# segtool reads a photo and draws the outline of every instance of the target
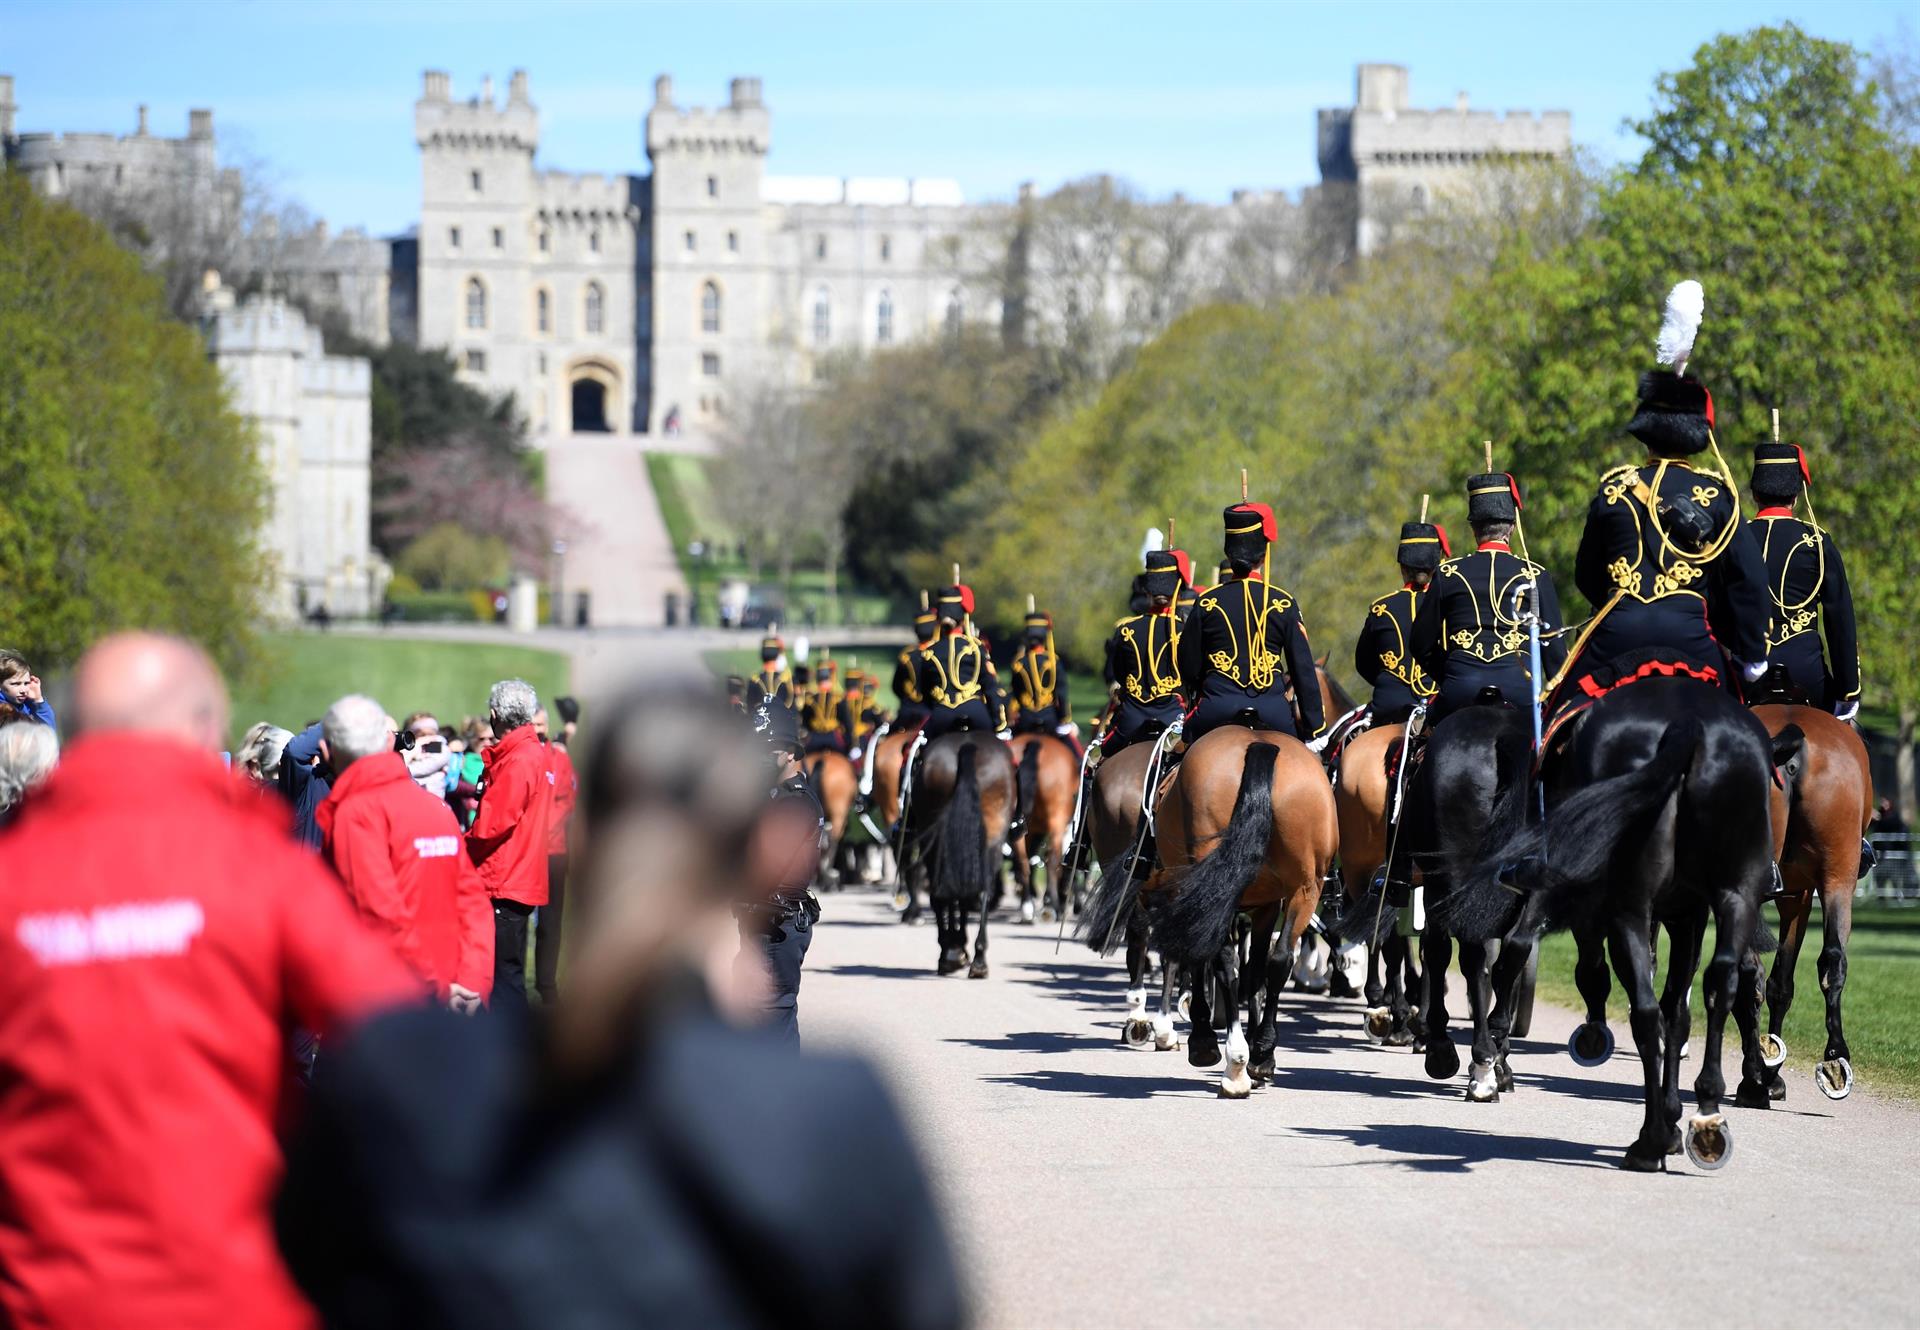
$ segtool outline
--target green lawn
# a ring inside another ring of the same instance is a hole
[[[1920,910],[1860,906],[1855,910],[1843,1011],[1845,1029],[1857,1077],[1862,1087],[1909,1097],[1920,1097]],[[1810,1073],[1825,1046],[1825,1009],[1817,974],[1821,916],[1816,908],[1797,967],[1795,999],[1784,1030],[1790,1058],[1785,1069],[1791,1102],[1818,1098]],[[1560,933],[1545,939],[1539,977],[1538,996],[1577,1010],[1585,1010],[1572,976],[1576,949],[1571,934]],[[1726,1063],[1730,1079],[1737,1074],[1737,1035],[1730,1022]],[[1696,1050],[1705,1014],[1697,990],[1692,1008]],[[1615,980],[1609,1015],[1623,1020],[1626,1005]],[[1766,910],[1769,928],[1778,926],[1774,910]]]
[[[499,679],[518,676],[532,683],[543,700],[570,691],[571,663],[563,654],[516,645],[410,641],[369,635],[299,631],[261,634],[261,663],[252,678],[236,688],[232,703],[233,736],[236,743],[250,725],[264,719],[296,731],[320,717],[331,702],[350,692],[368,693],[398,719],[418,710],[432,711],[444,724],[457,725],[463,716],[485,713],[489,686]]]

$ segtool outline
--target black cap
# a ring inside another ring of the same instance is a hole
[[[1176,596],[1183,582],[1181,565],[1176,551],[1163,549],[1146,552],[1144,564],[1145,570],[1143,575],[1146,593],[1151,597],[1165,597],[1170,600]]]
[[[1232,574],[1232,568],[1230,562],[1223,559],[1217,566],[1215,572],[1215,585],[1223,584],[1229,580]]]
[[[557,697],[554,702],[555,708],[564,723],[572,724],[577,723],[580,715],[580,706],[578,700],[569,695]]]
[[[1243,502],[1224,509],[1223,517],[1225,554],[1230,561],[1251,565],[1261,562],[1269,544],[1277,534],[1274,516],[1268,505]]]
[[[974,601],[971,588],[961,584],[941,588],[937,598],[939,617],[957,622],[973,612]]]
[[[753,710],[753,723],[756,734],[762,737],[770,748],[798,753],[802,750],[798,719],[793,710],[776,700],[768,697]]]
[[[791,674],[793,684],[797,687],[806,686],[812,682],[812,672],[806,664],[798,664],[793,667]]]
[[[1640,378],[1635,413],[1626,429],[1654,453],[1671,456],[1693,455],[1709,447],[1714,412],[1710,394],[1700,380],[1661,369],[1644,373]]]
[[[1468,511],[1469,521],[1473,523],[1492,521],[1515,522],[1521,506],[1517,484],[1511,475],[1506,473],[1489,473],[1469,477],[1467,483]]]
[[[928,608],[917,612],[913,620],[913,625],[920,640],[925,641],[932,638],[937,633],[938,615],[935,610]]]
[[[1802,449],[1795,445],[1772,443],[1763,443],[1756,446],[1751,488],[1756,498],[1790,504],[1811,480]]]
[[[1450,552],[1444,531],[1437,525],[1419,522],[1407,522],[1402,525],[1398,548],[1398,561],[1402,566],[1418,570],[1434,570]]]

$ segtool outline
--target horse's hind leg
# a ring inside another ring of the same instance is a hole
[[[1123,1042],[1130,1048],[1144,1048],[1153,1039],[1154,1027],[1147,1017],[1146,973],[1148,965],[1147,945],[1148,937],[1146,924],[1137,908],[1129,915],[1126,926],[1126,952],[1128,972],[1127,1013],[1123,1026]]]
[[[1492,1004],[1492,963],[1487,942],[1460,941],[1460,964],[1466,982],[1473,1032],[1469,1078],[1465,1097],[1470,1102],[1496,1102],[1499,1094],[1495,1068],[1498,1052],[1489,1027],[1489,1016]]]
[[[1178,968],[1171,960],[1162,960],[1162,990],[1159,1010],[1153,1021],[1154,1045],[1157,1051],[1175,1051],[1181,1046],[1175,1028],[1174,1017],[1179,987]],[[1144,954],[1145,945],[1143,936],[1142,950]]]
[[[1181,967],[1190,992],[1189,1022],[1190,1028],[1187,1045],[1189,1065],[1198,1068],[1209,1068],[1219,1060],[1219,1041],[1213,1026],[1211,1007],[1213,971],[1218,962],[1209,961],[1196,963],[1190,962]]]
[[[1844,1036],[1842,1021],[1842,998],[1848,971],[1847,947],[1851,929],[1851,916],[1855,883],[1850,877],[1836,883],[1830,880],[1822,892],[1823,914],[1822,949],[1819,958],[1819,978],[1826,1006],[1827,1041],[1822,1062],[1816,1068],[1816,1078],[1829,1098],[1843,1098],[1851,1090],[1852,1078],[1849,1049]]]
[[[1642,1062],[1645,1110],[1643,1127],[1636,1141],[1627,1148],[1622,1166],[1633,1171],[1663,1171],[1669,1142],[1661,1090],[1661,1048],[1664,1020],[1653,989],[1654,966],[1646,919],[1622,917],[1614,919],[1607,934],[1607,947],[1615,971],[1629,1000],[1631,1030]]]
[[[1599,926],[1590,923],[1573,927],[1577,950],[1575,973],[1576,986],[1586,1006],[1586,1021],[1574,1031],[1569,1046],[1574,1057],[1585,1065],[1595,1065],[1610,1056],[1613,1048],[1613,1037],[1606,1023],[1606,1009],[1611,987],[1605,944]]]
[[[1681,1099],[1679,1087],[1680,1063],[1690,1028],[1689,992],[1698,963],[1705,925],[1705,914],[1703,910],[1696,918],[1667,925],[1670,941],[1667,977],[1661,1000],[1665,1039],[1662,1067],[1662,1105],[1668,1126],[1668,1154],[1679,1153],[1682,1144],[1678,1126],[1681,1110]]]
[[[1452,951],[1452,940],[1429,913],[1425,931],[1422,936],[1421,955],[1424,990],[1422,1018],[1427,1044],[1425,1055],[1425,1073],[1433,1080],[1446,1080],[1459,1071],[1459,1055],[1447,1031],[1446,977]]]
[[[1386,982],[1385,1003],[1388,1013],[1388,1030],[1383,1042],[1390,1047],[1405,1047],[1413,1043],[1412,1010],[1408,995],[1407,973],[1410,969],[1410,942],[1396,933],[1388,937],[1384,944],[1386,963]]]
[[[1494,1003],[1488,1017],[1488,1035],[1493,1057],[1494,1082],[1499,1093],[1513,1092],[1515,1086],[1509,1062],[1511,1033],[1519,1004],[1520,982],[1535,947],[1533,933],[1517,929],[1502,941],[1489,978]]]
[[[967,975],[971,979],[983,979],[988,977],[987,944],[989,908],[994,889],[990,884],[982,893],[978,901],[980,914],[973,959]],[[966,912],[963,897],[960,916],[959,944],[964,950],[965,942]]]
[[[1278,997],[1291,970],[1293,954],[1287,948],[1285,935],[1278,950],[1273,946],[1273,933],[1280,912],[1277,905],[1260,907],[1251,920],[1251,943],[1248,961],[1241,973],[1241,983],[1251,1035],[1249,1042],[1250,1074],[1255,1084],[1265,1083],[1273,1077]],[[1284,964],[1280,954],[1287,951]]]
[[[1219,1094],[1222,1098],[1243,1099],[1250,1095],[1254,1084],[1248,1070],[1250,1050],[1243,1022],[1243,986],[1257,983],[1248,967],[1242,964],[1240,949],[1231,933],[1221,952],[1218,963],[1225,982],[1225,1000],[1231,1015],[1223,1050],[1224,1062]]]
[[[1797,964],[1807,931],[1813,896],[1808,895],[1779,897],[1777,903],[1781,927],[1773,967],[1766,984],[1769,1034],[1776,1038],[1780,1035],[1794,999]],[[1763,1071],[1763,1081],[1769,1099],[1784,1100],[1787,1092],[1779,1067]]]

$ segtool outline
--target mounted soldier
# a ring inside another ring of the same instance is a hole
[[[850,756],[857,762],[874,733],[886,719],[875,699],[875,681],[873,676],[856,669],[850,669],[847,678],[847,686],[837,711],[840,728],[846,739]]]
[[[1053,641],[1053,624],[1050,615],[1030,609],[1025,619],[1022,647],[1011,669],[1010,706],[1013,730],[1017,734],[1026,733],[1069,734],[1072,730],[1069,700],[1060,686],[1059,664]]]
[[[959,728],[991,733],[1006,730],[1006,701],[985,644],[971,631],[972,588],[957,583],[941,590],[938,600],[938,636],[932,644],[920,651],[916,664],[916,687],[931,709],[923,734],[930,740]]]
[[[1174,606],[1180,586],[1185,585],[1186,554],[1176,550],[1152,550],[1145,555],[1145,572],[1135,579],[1143,582],[1146,606],[1118,620],[1106,646],[1107,675],[1114,700],[1111,721],[1099,749],[1103,760],[1139,740],[1152,739],[1185,714],[1176,650],[1179,628]]]
[[[800,712],[804,735],[805,752],[810,753],[826,749],[847,752],[848,738],[842,729],[839,715],[841,695],[837,679],[837,665],[831,658],[823,658],[814,670],[812,690],[805,696]]]
[[[1810,501],[1806,521],[1794,516],[1793,506],[1811,479],[1802,448],[1777,442],[1757,445],[1750,488],[1760,510],[1747,529],[1759,548],[1771,604],[1767,642],[1770,667],[1761,689],[1764,693],[1828,710],[1843,720],[1852,720],[1859,708],[1861,686],[1853,602],[1841,553],[1829,534],[1814,522]],[[1825,633],[1827,652],[1823,658],[1819,632]]]
[[[1225,545],[1230,580],[1200,595],[1179,638],[1176,656],[1180,676],[1191,707],[1183,735],[1188,746],[1220,725],[1243,724],[1310,740],[1321,734],[1325,721],[1315,665],[1295,598],[1264,578],[1269,546],[1278,533],[1270,507],[1244,501],[1224,511]],[[1285,693],[1290,684],[1295,695],[1291,706]]]
[[[1683,374],[1701,318],[1703,298],[1697,281],[1680,283],[1670,295],[1658,344],[1661,368],[1642,374],[1635,413],[1626,430],[1648,448],[1646,463],[1621,465],[1605,473],[1590,508],[1576,559],[1576,585],[1597,609],[1559,694],[1563,699],[1597,698],[1613,687],[1652,674],[1683,673],[1724,687],[1728,655],[1749,683],[1766,672],[1770,603],[1759,549],[1740,516],[1733,483],[1726,470],[1696,469],[1690,459],[1714,446],[1712,397],[1700,380]]]
[[[794,681],[786,666],[785,644],[776,632],[763,638],[760,648],[761,669],[748,683],[745,700],[746,708],[753,711],[770,698],[791,709],[795,707]]]
[[[1397,553],[1403,587],[1373,601],[1356,643],[1355,671],[1374,690],[1368,707],[1373,725],[1394,725],[1407,721],[1415,705],[1429,701],[1435,693],[1435,682],[1426,674],[1413,651],[1413,623],[1441,560],[1451,554],[1444,528],[1424,522],[1424,499],[1422,521],[1403,523]]]
[[[931,608],[923,608],[913,620],[917,644],[899,651],[891,687],[898,703],[893,722],[894,728],[901,730],[916,730],[923,725],[930,714],[930,708],[918,688],[919,657],[932,646],[938,636],[938,617]]]
[[[1543,666],[1549,678],[1566,653],[1556,634],[1561,624],[1556,588],[1545,568],[1512,553],[1509,541],[1517,525],[1521,503],[1518,484],[1510,474],[1489,472],[1467,478],[1468,516],[1477,546],[1473,553],[1439,562],[1429,589],[1419,597],[1409,640],[1414,660],[1434,689],[1425,728],[1431,729],[1450,714],[1477,703],[1532,706],[1535,684],[1544,692],[1547,680],[1532,681],[1524,601],[1531,588],[1537,588]]]

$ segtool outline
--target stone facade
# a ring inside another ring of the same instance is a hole
[[[276,565],[276,576],[268,610],[288,618],[324,606],[333,615],[360,616],[378,612],[389,571],[370,545],[371,370],[364,358],[325,355],[320,332],[283,298],[255,296],[239,302],[222,287],[210,296],[206,331],[210,352],[228,381],[236,408],[254,423],[271,484],[272,510],[261,534],[263,549]]]
[[[1505,161],[1565,159],[1571,152],[1571,114],[1565,111],[1496,113],[1469,109],[1466,94],[1460,93],[1453,108],[1422,110],[1409,109],[1409,72],[1403,65],[1362,64],[1357,71],[1355,106],[1320,110],[1318,118],[1319,160],[1323,181],[1354,183],[1359,192],[1355,246],[1362,255],[1375,251],[1397,223],[1425,212],[1441,197],[1465,190],[1476,168]]]

